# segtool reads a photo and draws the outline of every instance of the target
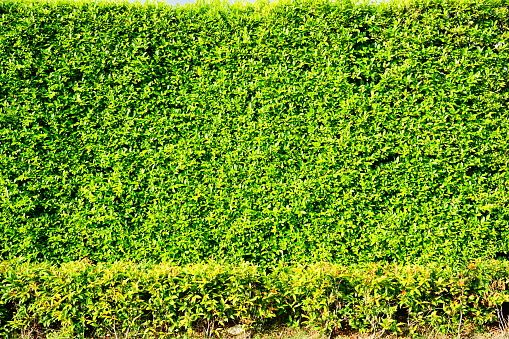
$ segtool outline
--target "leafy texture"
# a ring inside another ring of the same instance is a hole
[[[96,261],[126,260],[196,262],[210,257],[252,261],[263,265],[276,261],[351,263],[381,261],[461,261],[471,258],[503,257],[509,250],[508,114],[509,14],[507,1],[438,1],[374,5],[319,1],[301,1],[229,5],[205,3],[183,7],[121,3],[1,1],[0,6],[0,257],[65,262],[86,257]]]
[[[468,327],[482,325],[502,319],[495,316],[503,303],[509,301],[508,286],[509,266],[507,262],[493,261],[474,262],[455,267],[433,264],[427,266],[366,264],[357,267],[326,264],[275,266],[270,271],[254,265],[228,265],[215,263],[175,266],[167,264],[143,265],[126,262],[92,264],[83,261],[56,265],[3,262],[0,267],[0,323],[4,335],[35,328],[46,334],[57,331],[74,338],[116,336],[137,338],[150,336],[163,337],[179,332],[204,331],[211,335],[237,323],[253,328],[269,324],[305,325],[330,333],[346,327],[364,331],[384,330],[396,333],[411,333],[429,327],[449,333]]]

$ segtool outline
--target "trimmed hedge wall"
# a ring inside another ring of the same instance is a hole
[[[96,261],[178,261],[183,264],[211,258],[250,261],[263,265],[276,261],[356,263],[382,260],[399,262],[462,261],[471,258],[503,258],[509,249],[508,115],[509,14],[507,1],[418,1],[412,4],[357,5],[349,2],[305,1],[227,5],[204,3],[183,7],[85,2],[30,2],[4,0],[0,2],[0,258],[7,259],[22,256],[31,260],[65,262],[86,257]]]
[[[265,269],[250,264],[232,265],[210,263],[182,267],[168,264],[146,265],[126,262],[93,264],[83,261],[57,265],[3,262],[0,267],[0,333],[8,335],[24,329],[25,333],[31,330],[46,334],[56,331],[67,334],[73,338],[114,335],[137,338],[153,335],[162,337],[180,332],[203,331],[210,334],[219,332],[226,327],[239,323],[254,329],[276,324],[309,326],[330,334],[346,328],[374,331],[383,330],[398,333],[413,333],[426,328],[452,333],[502,320],[501,304],[509,301],[509,263],[497,261],[474,262],[456,267],[433,264],[424,266],[408,265],[367,264],[360,266],[346,266],[327,264],[277,266]]]

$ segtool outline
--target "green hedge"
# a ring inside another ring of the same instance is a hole
[[[57,331],[73,338],[92,336],[101,337],[114,334],[137,338],[144,336],[162,336],[191,331],[220,333],[222,329],[238,324],[257,329],[279,324],[308,326],[330,334],[342,329],[356,329],[362,331],[375,331],[384,330],[397,333],[414,333],[425,328],[456,333],[465,329],[502,321],[498,315],[503,303],[509,301],[509,263],[493,261],[474,262],[456,267],[433,264],[424,266],[408,265],[367,264],[360,266],[346,266],[327,264],[276,266],[268,270],[251,264],[231,265],[212,263],[181,267],[168,264],[147,265],[124,262],[96,265],[83,261],[57,265],[3,262],[0,268],[0,332],[6,336],[24,330],[26,334],[31,330],[46,334]]]
[[[229,5],[209,2],[182,7],[92,2],[32,2],[0,0],[0,258],[7,259],[20,256],[39,261],[66,262],[87,257],[95,261],[179,261],[184,264],[211,258],[250,261],[263,265],[276,261],[356,263],[382,260],[400,262],[458,261],[467,258],[503,258],[509,249],[508,103],[509,13],[507,1],[422,1],[376,5],[321,1],[301,1]]]

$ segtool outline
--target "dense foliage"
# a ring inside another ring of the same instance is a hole
[[[509,8],[507,1],[425,1],[374,6],[343,1],[298,1],[270,4],[201,4],[183,7],[85,2],[32,2],[1,0],[0,5],[0,257],[64,262],[87,257],[95,261],[138,260],[194,262],[207,258],[253,261],[263,265],[275,261],[340,262],[461,260],[502,256],[509,250],[508,110]]]
[[[365,264],[359,267],[324,264],[314,264],[310,266],[273,267],[271,272],[256,266],[242,265],[201,264],[183,267],[165,264],[151,265],[138,265],[126,262],[92,264],[85,262],[66,263],[59,267],[46,264],[20,264],[3,262],[0,266],[0,333],[7,335],[23,330],[41,334],[57,331],[69,338],[118,336],[128,338],[162,337],[184,331],[198,331],[211,334],[238,323],[255,329],[273,324],[298,324],[313,327],[329,334],[345,328],[376,331],[381,330],[397,333],[413,333],[429,327],[439,331],[458,334],[468,328],[502,320],[501,304],[509,299],[506,287],[509,283],[509,265],[505,262],[471,262],[456,268],[433,264],[425,266]]]

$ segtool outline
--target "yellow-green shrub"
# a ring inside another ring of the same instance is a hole
[[[424,266],[408,265],[369,264],[354,266],[342,266],[335,264],[292,265],[263,268],[246,263],[236,266],[218,263],[197,264],[183,267],[166,264],[138,264],[123,262],[112,264],[81,262],[72,262],[60,265],[6,262],[1,265],[0,302],[2,333],[8,335],[34,326],[45,331],[64,330],[76,337],[122,333],[135,336],[146,335],[163,336],[185,331],[203,331],[210,333],[231,325],[241,323],[254,328],[274,324],[309,326],[328,333],[346,327],[363,331],[384,330],[396,332],[415,332],[427,325],[447,333],[467,325],[483,326],[500,320],[497,316],[497,308],[508,301],[509,263],[497,261],[482,261],[456,267],[433,264]]]

